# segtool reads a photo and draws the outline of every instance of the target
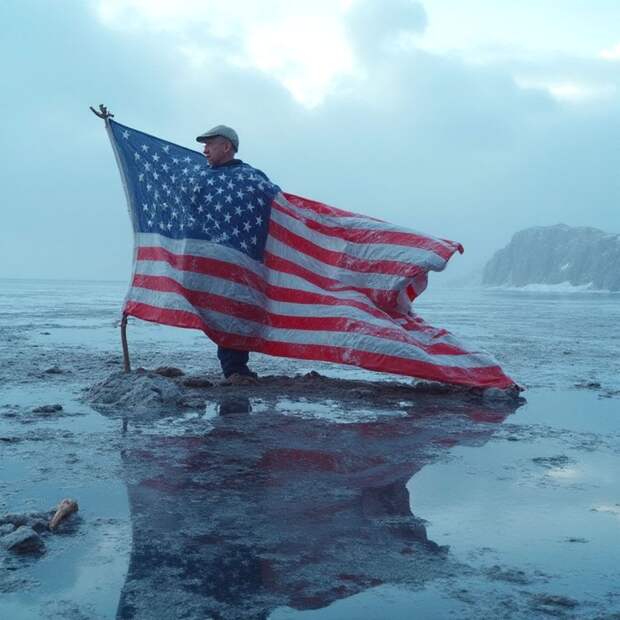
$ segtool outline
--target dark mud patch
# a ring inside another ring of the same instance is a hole
[[[133,410],[194,409],[204,407],[206,401],[217,401],[228,399],[231,395],[269,400],[287,398],[293,400],[309,400],[332,399],[344,404],[374,408],[391,408],[396,411],[410,409],[413,414],[417,404],[433,399],[439,407],[447,399],[452,403],[460,401],[468,408],[472,403],[491,405],[489,409],[500,415],[513,411],[526,401],[515,392],[473,390],[431,382],[404,383],[393,381],[365,381],[330,378],[313,371],[303,375],[286,376],[282,375],[268,375],[259,378],[256,385],[224,385],[216,376],[204,375],[188,375],[181,369],[173,367],[162,367],[154,370],[140,368],[129,373],[115,372],[85,391],[84,400],[96,408]]]
[[[564,468],[575,464],[577,461],[564,455],[556,455],[558,456],[542,457],[536,457],[531,460],[537,465],[547,469],[551,469]]]

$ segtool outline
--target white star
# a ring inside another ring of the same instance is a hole
[[[256,217],[256,221],[257,225],[261,225],[263,221],[262,215],[261,217],[260,215]]]
[[[172,158],[172,160],[174,164],[178,164],[179,163],[179,159],[177,158]]]
[[[213,180],[215,179],[210,178],[208,179],[207,180],[207,184],[211,186],[213,186],[215,181]]]
[[[238,236],[239,234],[239,230],[236,226],[234,229],[233,227],[232,234],[234,236]]]
[[[257,245],[257,238],[256,236],[252,236],[251,239],[251,241],[253,245]]]
[[[216,191],[218,195],[222,194],[224,191],[224,189],[220,187],[216,188]]]
[[[187,167],[185,167],[182,171],[183,174],[187,175],[189,171]]]
[[[225,223],[229,223],[231,219],[231,215],[227,213],[226,213],[224,217]]]
[[[156,162],[158,162],[160,158],[158,154],[157,155],[156,153],[152,155],[152,159]]]
[[[201,205],[200,205],[197,210],[200,214],[201,213],[204,211],[204,207]]]
[[[144,179],[144,175],[145,177],[144,173],[140,173],[138,178],[141,183]]]
[[[233,200],[231,196],[229,195],[225,197],[225,201],[230,204],[231,202],[232,204]]]
[[[170,221],[167,225],[168,230],[171,230],[172,228],[172,224]]]
[[[148,152],[149,148],[150,147],[144,144],[141,147],[143,152]]]
[[[147,225],[150,227],[154,226],[153,225],[153,221],[154,220],[150,219],[147,221]]]
[[[165,163],[162,165],[162,170],[163,168],[164,172],[167,172],[169,170],[169,166]]]
[[[159,228],[163,231],[165,226],[163,220],[161,223],[160,221]]]
[[[148,205],[147,203],[143,203],[143,211],[148,211],[149,209]]]
[[[234,185],[230,179],[227,184],[227,188],[232,190],[234,187]]]
[[[254,210],[255,206],[255,205],[250,202],[250,203],[247,204],[247,208],[251,213]]]
[[[177,179],[176,175],[172,174],[174,175],[171,175],[171,180],[174,184],[175,183]]]
[[[235,214],[237,215],[241,215],[241,211],[242,211],[240,207],[238,205],[235,209]]]
[[[126,130],[124,130],[122,134],[124,139],[128,139],[129,135],[130,135],[128,131]]]
[[[220,174],[218,178],[222,181],[225,181],[227,177],[226,176],[226,175],[222,173],[223,174]]]
[[[210,193],[205,196],[206,203],[207,202],[211,203],[213,199],[213,195]]]
[[[225,232],[223,233],[222,233],[221,237],[223,241],[227,241],[229,239],[229,235]]]
[[[194,171],[198,171],[200,168],[201,167],[197,164],[193,166]]]
[[[244,227],[245,232],[249,232],[251,228],[251,224],[247,220],[244,224],[243,229]]]
[[[258,197],[257,200],[258,203],[262,206],[264,206],[265,202],[262,198]]]
[[[248,246],[246,242],[244,241],[243,240],[240,244],[241,247],[245,250],[249,249],[248,248]]]
[[[253,193],[255,190],[254,186],[250,185],[248,185],[245,189],[251,193]]]
[[[140,155],[138,152],[135,152],[134,155],[135,160],[139,160],[141,156]]]
[[[156,172],[153,172],[153,178],[156,180],[158,180],[159,176],[160,175]]]
[[[146,187],[148,192],[149,191],[150,191],[152,187],[152,185],[148,183],[147,183]]]
[[[243,191],[240,190],[236,192],[237,197],[241,199],[242,199],[244,195]]]
[[[178,216],[178,212],[175,210],[173,210],[171,214],[172,219],[173,218],[177,218]]]
[[[170,148],[170,146],[168,145],[166,145],[162,147],[162,150],[166,153],[168,153]]]
[[[188,163],[192,160],[191,159],[189,156],[187,156],[182,160]]]
[[[214,208],[217,212],[221,211],[221,210],[223,206],[222,204],[218,202],[215,206]]]

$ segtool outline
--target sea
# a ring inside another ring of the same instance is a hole
[[[620,294],[571,288],[502,289],[434,287],[432,277],[428,289],[414,304],[417,312],[432,325],[444,327],[474,348],[488,351],[523,389],[523,401],[508,411],[504,405],[459,403],[446,396],[406,397],[399,408],[382,411],[380,402],[361,403],[359,409],[339,406],[338,393],[319,399],[248,400],[248,417],[224,418],[223,410],[207,403],[203,412],[133,421],[131,410],[120,417],[93,408],[85,402],[86,389],[121,369],[119,318],[127,283],[98,281],[0,280],[0,525],[3,515],[48,509],[65,496],[77,498],[80,513],[67,530],[45,538],[44,553],[19,557],[0,546],[0,618],[191,618],[334,619],[620,617]],[[188,373],[217,374],[215,348],[202,333],[130,320],[128,334],[132,367],[176,366]],[[410,381],[350,367],[253,355],[253,369],[260,374],[301,375],[314,371],[338,381]],[[60,403],[61,414],[36,415],[34,408]]]

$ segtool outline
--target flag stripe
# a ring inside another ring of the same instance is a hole
[[[386,339],[370,334],[359,334],[355,341],[355,347],[351,347],[350,335],[344,332],[309,329],[290,329],[265,323],[263,319],[270,315],[265,312],[254,320],[246,317],[234,317],[235,306],[217,308],[209,307],[198,307],[192,303],[191,294],[186,296],[181,291],[156,291],[158,301],[164,301],[163,307],[180,311],[193,311],[215,330],[221,330],[245,337],[263,336],[265,340],[287,341],[293,344],[304,344],[333,345],[343,347],[348,347],[353,351],[363,351],[397,356],[406,359],[434,362],[445,368],[492,367],[488,357],[470,352],[468,356],[439,354],[429,354],[420,347],[409,343]],[[152,290],[132,286],[131,301],[148,304],[154,299]]]
[[[271,303],[268,311],[254,295],[255,304],[244,300],[253,298],[240,292],[233,300],[230,296],[221,294],[226,287],[220,287],[223,291],[211,292],[187,288],[171,277],[141,274],[136,274],[133,281],[133,287],[147,289],[158,293],[169,292],[178,293],[195,308],[212,310],[234,316],[239,319],[261,323],[273,328],[293,330],[314,330],[328,332],[348,332],[354,329],[359,333],[415,346],[429,354],[456,355],[466,355],[467,352],[451,344],[440,342],[429,344],[386,320],[382,322],[372,322],[347,315],[339,315],[334,307],[317,304],[311,307],[316,316],[307,316],[307,304]]]
[[[384,229],[378,228],[378,222],[371,221],[372,226],[360,227],[359,218],[354,221],[347,221],[347,227],[328,225],[321,221],[320,217],[310,211],[302,214],[294,211],[290,206],[286,206],[278,201],[274,201],[272,208],[277,211],[299,221],[310,230],[321,235],[331,237],[332,244],[336,240],[360,245],[363,251],[376,251],[376,245],[392,246],[392,250],[398,252],[398,246],[403,246],[408,249],[414,248],[426,252],[432,252],[445,261],[449,259],[457,249],[453,243],[449,245],[439,240],[411,233],[393,230],[386,224]]]
[[[509,388],[514,383],[504,375],[499,366],[481,368],[455,367],[448,368],[424,361],[408,359],[386,354],[356,350],[352,350],[348,347],[318,344],[291,343],[287,341],[271,341],[258,337],[245,337],[227,332],[214,330],[194,312],[165,308],[137,302],[129,302],[126,307],[127,313],[145,320],[176,326],[201,329],[215,341],[226,347],[256,351],[271,355],[310,360],[327,361],[357,366],[376,371],[422,377],[432,380],[479,387],[490,387]]]
[[[350,316],[371,322],[375,319],[392,323],[402,328],[423,334],[424,342],[439,341],[453,343],[453,337],[445,330],[439,330],[427,325],[418,317],[413,318],[397,313],[390,314],[369,303],[365,296],[348,291],[329,294],[319,287],[314,287],[308,282],[288,274],[283,277],[280,272],[271,271],[273,284],[267,282],[252,271],[235,263],[231,263],[216,259],[186,255],[177,255],[170,251],[161,247],[139,247],[137,253],[136,274],[165,276],[169,275],[179,282],[188,281],[192,283],[192,288],[202,290],[215,290],[219,287],[228,292],[230,297],[237,299],[241,296],[250,299],[256,299],[258,293],[271,301],[313,306],[303,310],[304,315],[313,311],[315,305],[340,306],[344,316]],[[161,242],[173,247],[180,245],[178,241],[163,238]],[[250,287],[255,291],[249,293],[241,287]],[[279,282],[286,282],[289,286],[280,286]],[[291,312],[292,305],[286,309]],[[232,250],[233,255],[240,254]]]
[[[315,259],[326,265],[350,271],[359,272],[366,276],[370,274],[385,274],[396,275],[402,278],[413,277],[423,272],[422,268],[415,264],[401,262],[393,260],[366,260],[341,252],[327,249],[294,232],[293,227],[287,228],[277,222],[276,218],[272,217],[269,229],[269,236],[293,248],[297,251]]]

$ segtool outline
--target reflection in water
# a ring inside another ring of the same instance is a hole
[[[130,565],[118,609],[118,618],[223,618],[267,618],[276,607],[287,606],[299,609],[319,608],[385,582],[417,588],[449,569],[452,560],[447,552],[428,539],[423,521],[412,513],[406,484],[416,472],[454,444],[482,445],[510,411],[491,410],[469,403],[418,398],[407,416],[384,416],[374,421],[343,424],[276,413],[275,406],[259,413],[252,412],[249,400],[241,397],[219,402],[219,414],[203,426],[193,423],[191,434],[174,435],[141,433],[134,421],[125,427],[123,460],[131,507],[133,542]]]

